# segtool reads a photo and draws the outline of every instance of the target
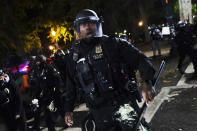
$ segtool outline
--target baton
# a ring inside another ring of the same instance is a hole
[[[147,107],[146,103],[144,101],[142,108],[140,109],[139,116],[137,120],[137,122],[135,126],[134,127],[134,131],[137,131],[137,129],[140,123],[144,113]],[[156,80],[153,87],[155,89],[159,80],[160,76],[163,71],[165,65],[165,61],[163,60],[161,63],[159,70],[158,74],[157,72]]]

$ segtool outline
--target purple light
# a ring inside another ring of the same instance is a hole
[[[23,64],[19,65],[19,72],[24,73],[28,72],[28,62],[26,60],[25,64]]]

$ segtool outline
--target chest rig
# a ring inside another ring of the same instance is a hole
[[[86,97],[91,98],[88,100],[94,101],[95,105],[99,103],[105,99],[106,94],[110,92],[113,92],[114,88],[112,84],[113,83],[112,81],[110,68],[110,64],[108,59],[105,53],[105,50],[103,46],[103,43],[101,42],[96,44],[86,52],[81,53],[81,45],[79,45],[83,43],[76,43],[73,48],[73,59],[75,62],[76,66],[76,76],[82,88],[82,89],[86,95]]]
[[[73,60],[75,61],[76,67],[76,76],[82,88],[86,95],[87,96],[93,101],[95,101],[92,103],[101,103],[106,102],[112,99],[127,99],[131,96],[136,98],[136,93],[139,94],[137,90],[137,85],[135,81],[130,79],[129,76],[126,65],[122,63],[121,62],[120,58],[122,58],[115,55],[110,55],[109,51],[105,44],[109,44],[103,41],[94,45],[93,47],[83,53],[81,53],[81,47],[80,42],[76,43],[73,48]],[[112,60],[112,56],[114,59],[114,56],[118,58],[116,60]],[[116,51],[112,50],[114,54],[114,52]],[[112,42],[114,41],[109,41]]]

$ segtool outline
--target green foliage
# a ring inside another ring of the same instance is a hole
[[[49,0],[51,1],[45,0],[40,1],[38,0],[17,0],[11,1],[0,1],[0,30],[1,28],[0,37],[1,38],[0,46],[1,50],[2,48],[9,52],[8,56],[16,53],[19,55],[24,55],[24,53],[30,53],[36,50],[37,53],[42,52],[46,47],[48,41],[49,41],[46,35],[49,28],[54,27],[61,27],[60,34],[56,40],[58,42],[59,38],[63,38],[64,42],[67,42],[71,40],[72,36],[71,34],[72,28],[67,20],[68,18],[67,13],[69,10],[69,5],[68,0]]]
[[[72,42],[73,36],[71,33],[71,30],[72,32],[73,28],[69,27],[67,22],[64,23],[60,24],[62,25],[54,25],[56,26],[51,25],[47,26],[51,28],[50,33],[48,37],[49,38],[50,38],[52,43],[56,43],[57,42],[61,39],[64,39],[62,40],[66,43],[65,44],[70,42],[71,40]],[[52,31],[55,31],[55,35],[52,35]]]
[[[179,5],[178,0],[175,2],[174,9],[174,11],[175,13],[179,13]]]
[[[174,5],[173,8],[173,13],[174,19],[175,17],[178,21],[179,19],[179,5],[178,0],[176,0],[174,4],[172,5]],[[195,16],[196,19],[197,17],[197,3],[193,2],[192,3],[192,12],[193,16]]]
[[[179,5],[178,0],[177,0],[173,2],[172,7],[173,5],[173,10],[172,15],[175,21],[179,21],[180,17],[179,19]]]
[[[37,50],[37,52],[40,52],[41,50],[41,41],[39,37],[37,32],[35,31],[30,33],[29,33],[24,36],[24,45],[25,43],[24,47],[24,51],[27,52],[31,52],[33,50]]]
[[[192,6],[192,11],[193,15],[197,20],[197,3],[193,3]]]
[[[56,41],[58,43],[59,39],[63,38],[65,43],[67,42],[68,44],[68,40],[71,40],[72,36],[70,32],[71,30],[69,26],[68,22],[66,22],[66,11],[68,11],[68,5],[66,0],[61,0],[41,1],[30,0],[26,3],[25,1],[27,0],[17,0],[16,2],[16,7],[15,16],[17,16],[19,22],[18,22],[22,27],[20,31],[26,35],[20,35],[23,37],[25,44],[24,42],[25,47],[24,48],[26,52],[28,52],[36,48],[41,51],[43,48],[47,48],[47,43],[42,43],[42,41],[48,41],[46,40],[40,40],[43,39],[51,38],[52,42]],[[41,34],[47,34],[48,32],[44,32],[49,28],[56,28],[57,30],[56,34],[57,34],[55,37],[51,37],[49,32],[49,36],[50,37],[45,38],[41,36],[38,35]],[[18,3],[25,3],[25,4],[17,4]],[[19,17],[16,15],[20,13]]]

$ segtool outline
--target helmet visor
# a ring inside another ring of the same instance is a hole
[[[76,32],[79,38],[81,38],[80,35],[81,31],[80,33],[80,26],[82,25],[91,24],[95,24],[96,26],[96,30],[95,28],[94,32],[90,32],[93,34],[93,37],[101,37],[103,34],[101,21],[98,17],[92,16],[86,16],[88,17],[83,17],[76,19],[74,23],[75,29]]]

